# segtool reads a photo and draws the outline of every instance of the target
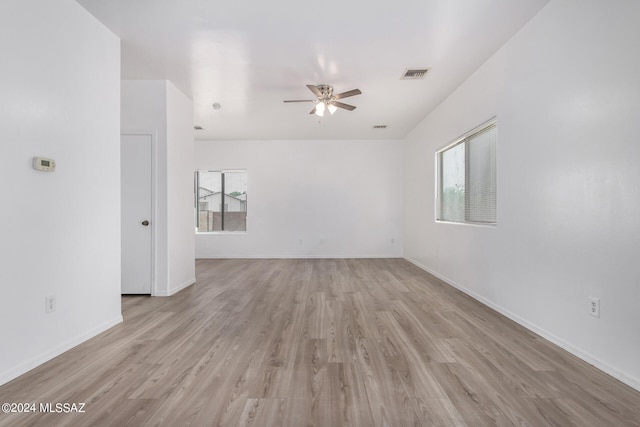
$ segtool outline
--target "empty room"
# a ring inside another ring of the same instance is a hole
[[[640,192],[635,188],[640,179],[640,48],[640,2],[633,0],[475,0],[327,1],[315,4],[290,0],[234,2],[185,0],[1,0],[0,5],[0,127],[2,131],[0,195],[0,385],[0,426],[566,426],[640,426],[640,309]]]

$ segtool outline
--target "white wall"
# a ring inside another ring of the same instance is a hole
[[[636,306],[640,298],[640,264],[635,260],[640,247],[639,136],[640,132],[640,56],[637,43],[640,38],[640,1],[553,0],[524,28],[414,130],[407,138],[405,156],[405,257],[640,390],[640,312]],[[496,114],[498,121],[498,227],[492,228],[434,223],[434,153],[438,148]],[[601,299],[601,319],[588,315],[589,295]]]
[[[176,88],[172,83],[167,83],[167,175],[168,179],[167,192],[169,284],[169,294],[173,294],[179,290],[195,282],[195,261],[193,191],[194,163],[194,132],[193,102]]]
[[[120,300],[120,226],[119,99],[120,52],[118,39],[73,0],[3,0],[0,4],[0,51],[3,55],[0,70],[0,175],[0,286],[2,293],[0,300],[0,383],[4,383],[121,321]],[[52,173],[34,171],[31,166],[32,156],[46,156],[57,160],[57,170]],[[46,295],[56,295],[57,311],[45,315],[45,299]]]
[[[195,274],[193,240],[193,152],[194,148],[193,129],[193,112],[191,100],[175,88],[172,83],[165,80],[123,80],[121,92],[121,128],[126,131],[148,131],[154,135],[155,177],[154,229],[156,246],[155,251],[155,281],[153,295],[162,296],[170,295],[195,282]]]
[[[196,141],[196,168],[205,170],[246,169],[248,173],[247,206],[247,233],[196,234],[196,254],[197,258],[244,257],[402,257],[402,202],[403,194],[402,163],[402,141],[293,141],[266,141]]]

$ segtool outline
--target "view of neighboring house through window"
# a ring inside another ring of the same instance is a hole
[[[234,231],[246,231],[247,195],[247,171],[205,171],[201,170],[195,172],[195,189],[196,231],[201,232]]]
[[[436,207],[437,213],[437,220],[450,222],[484,224],[496,224],[497,219],[496,208],[496,141],[497,129],[495,119],[459,139],[436,153],[438,182]]]

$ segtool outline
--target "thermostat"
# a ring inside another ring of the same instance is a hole
[[[49,158],[41,157],[34,157],[33,160],[33,168],[36,170],[51,172],[55,171],[55,169],[56,165],[54,160]]]

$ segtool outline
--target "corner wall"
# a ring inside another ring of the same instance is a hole
[[[170,82],[167,85],[167,176],[168,258],[168,272],[169,294],[173,294],[195,282],[195,261],[193,190],[194,164],[194,152],[195,148],[193,122],[193,102]]]
[[[122,321],[120,302],[120,227],[119,108],[120,60],[119,39],[74,1],[62,0],[33,1],[5,0],[0,3],[0,51],[3,57],[0,73],[0,125],[2,132],[0,147],[0,219],[0,285],[2,292],[0,303],[0,324],[5,326],[0,332],[0,385]],[[32,169],[31,161],[34,156],[52,157],[57,164],[56,172],[43,172]],[[45,315],[45,298],[55,294],[57,308],[54,312]]]
[[[640,264],[635,260],[640,244],[640,177],[638,136],[640,132],[640,81],[636,75],[640,65],[638,50],[640,3],[632,1],[553,0],[408,136],[405,146],[405,257],[522,324],[639,390],[640,314],[636,306],[640,298]],[[435,150],[496,114],[498,125],[497,153],[498,225],[494,228],[438,223],[434,222]],[[589,296],[601,299],[601,318],[589,316]]]
[[[196,235],[196,257],[201,258],[234,258],[402,257],[402,148],[402,141],[367,141],[341,140],[305,141],[291,140],[279,141],[265,140],[261,141],[196,141],[196,168],[205,170],[246,169],[248,173],[247,207],[247,233],[202,233]]]

